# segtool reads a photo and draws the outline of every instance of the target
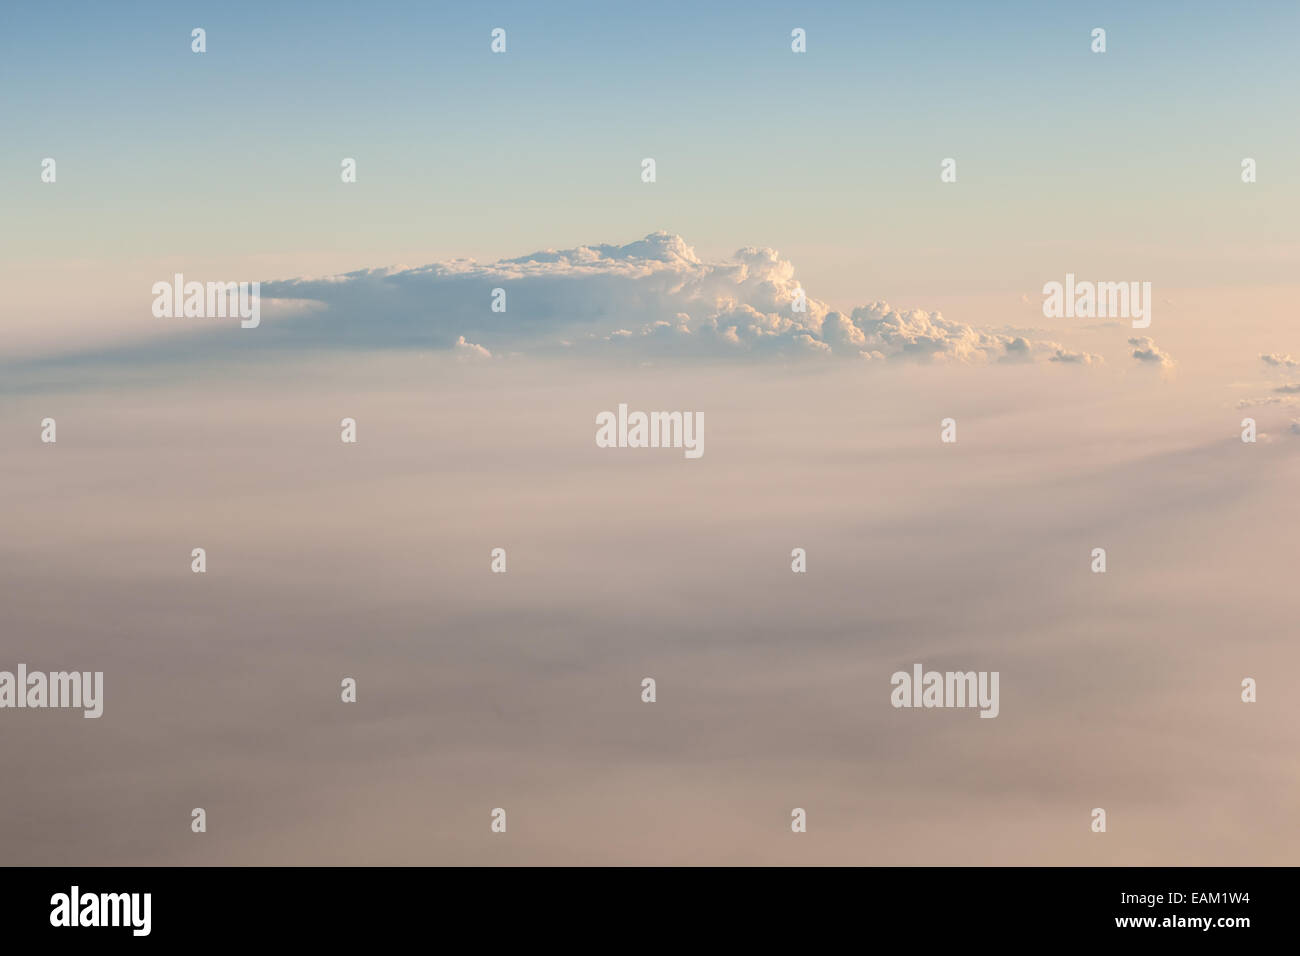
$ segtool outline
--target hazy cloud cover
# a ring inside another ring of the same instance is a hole
[[[1259,530],[1294,527],[1300,513],[1293,480],[1300,442],[1280,417],[1277,442],[1243,447],[1216,394],[1146,376],[1058,375],[1042,367],[897,364],[865,376],[849,361],[790,376],[759,365],[604,368],[591,361],[462,364],[448,351],[438,355],[337,353],[250,367],[226,388],[187,378],[0,404],[9,443],[0,566],[6,590],[6,662],[105,672],[104,719],[26,709],[7,712],[0,759],[9,768],[0,836],[10,864],[843,864],[1293,864],[1300,849],[1294,818],[1300,698],[1276,685],[1300,665],[1293,633],[1296,536]],[[597,448],[592,416],[626,397],[653,407],[705,409],[710,444],[703,459]],[[942,670],[999,670],[1001,716],[892,709],[889,676],[918,662]],[[59,445],[36,444],[43,408],[59,416]],[[1088,828],[1094,805],[1121,822],[1106,840]],[[788,833],[792,806],[811,811],[807,842]],[[961,422],[957,446],[939,442],[939,421],[951,413]],[[488,812],[509,809],[511,837],[490,834]],[[1240,702],[1240,679],[1261,677],[1261,703]],[[509,549],[509,574],[488,571],[489,548]],[[338,441],[343,414],[359,422],[359,444]],[[1112,570],[1090,573],[1090,550],[1105,545]],[[189,809],[207,808],[209,833],[190,833]],[[791,574],[790,549],[807,548],[810,573]],[[359,704],[339,702],[342,677],[358,679]],[[190,572],[192,546],[207,548],[207,575]],[[659,703],[641,703],[642,677],[658,680]]]

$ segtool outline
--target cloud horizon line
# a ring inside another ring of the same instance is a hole
[[[261,281],[262,320],[256,328],[244,329],[224,318],[167,318],[169,335],[25,360],[24,365],[65,364],[103,360],[153,362],[255,357],[262,350],[440,350],[467,360],[489,360],[502,355],[563,356],[634,360],[736,360],[849,359],[856,362],[982,365],[1045,363],[1086,367],[1104,364],[1102,356],[1046,339],[1030,338],[1025,330],[973,326],[924,309],[899,309],[877,299],[843,312],[809,294],[796,277],[794,264],[770,247],[745,246],[728,258],[705,260],[680,235],[660,230],[623,245],[604,243],[543,251],[485,262],[460,257],[424,265],[369,268],[331,275]]]

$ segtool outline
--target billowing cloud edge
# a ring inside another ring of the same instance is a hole
[[[481,358],[511,350],[613,353],[636,357],[836,357],[868,362],[912,361],[975,364],[1036,361],[1083,366],[1099,364],[1102,357],[1053,342],[949,321],[936,311],[898,309],[878,300],[843,313],[806,294],[791,263],[773,249],[745,247],[724,261],[704,262],[680,236],[660,231],[625,245],[596,245],[540,252],[485,264],[465,258],[422,266],[362,270],[334,276],[264,282],[261,295],[270,300],[317,303],[275,322],[275,335],[289,335],[302,344],[398,346],[417,344],[450,349],[466,357]]]

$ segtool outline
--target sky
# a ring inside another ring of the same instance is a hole
[[[20,287],[4,306],[29,337],[57,320],[105,335],[106,313],[130,311],[135,287],[178,262],[266,280],[471,256],[483,261],[599,242],[626,243],[663,228],[714,258],[749,245],[774,247],[798,264],[811,293],[841,308],[878,298],[917,308],[960,299],[985,322],[1003,299],[1033,292],[1067,269],[1141,274],[1166,287],[1286,283],[1294,277],[1298,131],[1282,118],[1300,77],[1292,52],[1300,32],[1295,4],[1001,4],[993,14],[970,4],[561,4],[313,4],[309,13],[285,4],[71,4],[52,9],[8,4],[0,32],[4,278]],[[1238,172],[1242,156],[1258,160],[1260,181],[1244,190]],[[39,182],[40,160],[58,160],[57,188]],[[339,183],[341,158],[358,160],[358,183]],[[208,53],[190,53],[189,30],[207,29]],[[808,30],[808,53],[790,53],[792,27]],[[958,183],[939,183],[939,162],[957,159]],[[491,55],[489,32],[507,29],[508,53]],[[1106,54],[1089,51],[1092,27],[1108,29]],[[655,157],[659,181],[640,183],[640,160]]]
[[[0,819],[0,862],[27,864],[653,863],[772,864],[1294,864],[1298,858],[1294,606],[1300,417],[1300,134],[1295,127],[1300,9],[1294,3],[350,4],[7,4],[0,11],[0,508],[0,666],[105,671],[105,714],[0,710],[8,813]],[[915,664],[1002,673],[1001,714],[892,709],[888,676]],[[702,412],[706,452],[600,447],[594,416],[619,406]],[[1043,285],[1066,277],[1152,284],[1150,327],[1119,317],[1048,318]],[[261,283],[261,323],[155,315],[154,283],[187,280]],[[509,809],[508,837],[489,832],[489,811]],[[808,809],[808,833],[790,833],[791,807]],[[191,808],[208,809],[208,833],[190,832]],[[489,570],[494,547],[509,551],[508,574]],[[358,680],[357,703],[339,700],[342,677]],[[1090,831],[1092,808],[1107,808],[1110,830]],[[207,53],[190,52],[191,28],[207,30]],[[358,443],[339,442],[342,419],[358,423]],[[1240,700],[1244,677],[1259,680],[1258,702]],[[493,28],[507,30],[507,53],[490,53]],[[794,547],[807,549],[808,572],[791,573]]]

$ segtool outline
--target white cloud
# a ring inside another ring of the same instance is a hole
[[[1070,350],[1055,343],[1045,343],[1046,347],[1050,352],[1048,361],[1053,362],[1088,365],[1099,364],[1103,361],[1101,356],[1090,353]]]
[[[744,248],[725,261],[703,261],[681,237],[659,232],[625,245],[597,245],[545,251],[489,263],[460,259],[413,268],[372,269],[324,278],[301,278],[263,283],[264,298],[317,301],[321,308],[265,330],[278,344],[311,346],[434,347],[489,352],[506,350],[625,353],[637,359],[656,356],[840,356],[873,361],[898,360],[973,363],[1033,361],[1092,364],[1101,358],[1017,335],[972,327],[923,310],[900,310],[878,301],[843,313],[808,295],[805,312],[793,310],[802,290],[793,265],[772,249]],[[491,312],[492,289],[506,290],[506,312]]]
[[[1129,345],[1133,346],[1132,357],[1140,362],[1156,364],[1163,368],[1171,368],[1177,363],[1170,355],[1159,349],[1151,338],[1143,336],[1128,339]]]
[[[453,350],[461,360],[469,360],[486,359],[491,358],[492,353],[484,347],[467,341],[462,334],[453,346]]]

